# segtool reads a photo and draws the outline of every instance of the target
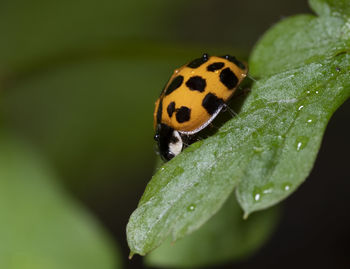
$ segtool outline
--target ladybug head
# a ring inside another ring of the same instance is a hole
[[[183,147],[183,142],[181,137],[178,131],[175,130],[167,125],[163,124],[158,124],[154,138],[157,141],[159,150],[161,156],[164,161],[168,161],[177,155],[182,151]]]

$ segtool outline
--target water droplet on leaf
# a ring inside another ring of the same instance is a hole
[[[282,190],[285,191],[289,191],[291,187],[291,183],[284,183],[282,186]]]
[[[267,195],[273,192],[273,190],[274,184],[271,182],[261,187],[255,187],[253,193],[253,198],[256,202],[263,198],[263,196]]]
[[[308,123],[315,123],[317,119],[317,117],[313,115],[311,115],[311,117],[310,115],[306,121]]]
[[[271,182],[265,185],[261,188],[263,194],[267,194],[272,192],[273,190],[274,184]]]
[[[309,139],[307,137],[301,136],[302,137],[298,137],[296,140],[296,147],[297,151],[299,151],[303,149],[307,144]]]
[[[189,211],[194,211],[196,207],[195,204],[192,204],[188,206],[187,209]]]

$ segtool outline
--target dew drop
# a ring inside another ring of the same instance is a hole
[[[262,199],[263,197],[264,196],[269,194],[273,192],[273,190],[274,184],[271,182],[263,186],[259,188],[260,187],[255,187],[253,193],[253,198],[256,202]]]
[[[317,94],[320,92],[316,91],[314,92]]]
[[[255,187],[252,194],[253,200],[256,202],[260,200],[261,198],[261,192],[260,188],[256,187]]]
[[[297,151],[299,151],[303,149],[307,144],[309,139],[307,137],[301,136],[302,137],[298,137],[296,141],[296,147]]]
[[[298,108],[299,112],[304,106],[302,105]]]
[[[265,185],[261,188],[261,192],[264,194],[267,194],[272,193],[274,185],[271,181],[270,183],[269,183]]]
[[[254,199],[255,201],[259,201],[260,199],[260,194],[255,194]]]
[[[302,144],[301,142],[300,142],[298,142],[297,147],[298,152],[301,148]]]
[[[285,191],[289,191],[291,187],[291,184],[289,183],[284,183],[282,186],[282,190]]]
[[[194,211],[196,207],[195,204],[192,204],[188,206],[187,209],[189,211]]]
[[[317,121],[317,117],[313,115],[310,115],[306,121],[308,123],[315,123]]]
[[[263,194],[268,194],[272,192],[272,189],[267,189],[263,191]]]

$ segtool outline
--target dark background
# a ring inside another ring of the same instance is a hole
[[[165,4],[160,1],[153,1],[147,4],[142,1],[136,1],[132,4],[120,1],[86,1],[85,8],[79,9],[78,1],[62,7],[62,14],[52,16],[58,12],[54,2],[34,1],[32,6],[25,6],[19,1],[4,1],[1,32],[4,40],[0,57],[0,86],[4,91],[2,111],[2,121],[4,126],[31,143],[43,153],[54,167],[72,196],[76,197],[94,213],[122,248],[125,268],[143,268],[141,257],[135,256],[131,261],[127,260],[129,251],[126,243],[125,226],[153,172],[155,159],[152,124],[153,104],[172,70],[204,52],[225,54],[230,52],[246,60],[252,48],[262,34],[275,23],[287,16],[311,12],[306,1],[250,0],[245,1],[211,0],[178,1]],[[350,206],[348,166],[350,146],[350,130],[349,126],[350,102],[346,102],[335,114],[329,123],[315,167],[306,182],[289,198],[284,202],[280,224],[267,244],[248,260],[216,267],[218,268],[349,268]],[[17,24],[10,20],[16,16],[21,17]]]

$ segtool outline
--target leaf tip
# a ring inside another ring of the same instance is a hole
[[[250,214],[249,212],[245,211],[243,217],[244,220],[247,220]]]
[[[135,253],[131,251],[128,257],[129,260],[131,260],[135,254]]]

